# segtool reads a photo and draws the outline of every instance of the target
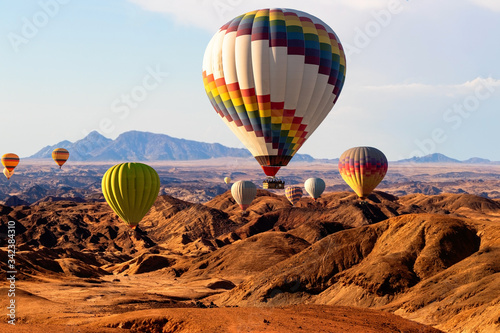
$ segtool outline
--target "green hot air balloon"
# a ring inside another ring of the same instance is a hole
[[[122,163],[114,166],[107,170],[102,179],[102,191],[107,202],[116,214],[129,226],[134,229],[150,209],[158,195],[160,187],[160,181],[157,172],[149,166],[141,163]]]
[[[255,197],[257,192],[256,187],[252,182],[248,181],[237,181],[232,185],[231,189],[231,193],[235,201],[239,204],[241,208],[244,212],[248,208]]]
[[[326,186],[324,181],[320,178],[310,178],[305,181],[304,186],[308,194],[315,200],[321,196],[321,195],[324,191]]]

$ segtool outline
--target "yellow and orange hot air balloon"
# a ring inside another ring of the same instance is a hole
[[[354,191],[359,197],[363,200],[374,190],[384,177],[388,168],[388,161],[384,154],[378,149],[371,147],[355,147],[344,152],[339,159],[338,167],[341,175],[344,180]]]
[[[10,171],[6,168],[4,168],[3,172],[7,179],[11,179],[9,178],[14,174],[14,170]]]
[[[69,157],[69,153],[66,149],[62,148],[57,148],[53,150],[52,155],[53,160],[59,165],[59,166],[61,170],[62,165],[66,162]]]
[[[1,161],[2,165],[10,172],[12,172],[19,162],[19,156],[13,153],[7,153],[2,156]]]

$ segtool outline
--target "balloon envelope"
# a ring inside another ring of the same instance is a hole
[[[112,167],[106,171],[102,179],[102,191],[107,202],[116,214],[127,224],[134,229],[150,209],[158,195],[160,187],[160,182],[159,177],[155,170],[149,166],[141,163],[122,163]]]
[[[234,199],[240,206],[244,212],[250,205],[256,195],[256,186],[252,182],[248,181],[237,181],[232,185],[231,189],[231,193]]]
[[[58,164],[60,168],[61,168],[64,163],[66,162],[69,157],[69,153],[66,149],[62,148],[57,148],[53,150],[52,155],[53,160]]]
[[[294,186],[290,186],[285,189],[285,195],[292,205],[295,205],[301,198],[303,194],[302,188]]]
[[[340,157],[338,166],[340,174],[344,180],[354,191],[361,199],[365,198],[374,190],[384,177],[388,168],[388,161],[384,154],[378,149],[371,147],[355,147],[344,152]]]
[[[225,183],[228,184],[231,182],[231,178],[229,177],[225,177],[224,180]]]
[[[326,186],[324,181],[320,178],[310,178],[305,181],[304,186],[307,192],[311,197],[315,199],[319,198],[324,191]]]
[[[13,153],[7,153],[2,156],[1,161],[2,164],[9,172],[14,170],[14,168],[18,165],[19,161],[19,156]]]
[[[9,178],[14,174],[14,170],[10,171],[6,168],[5,169],[4,167],[3,172],[7,179],[11,179]]]
[[[208,44],[203,61],[203,79],[206,92],[214,108],[225,123],[247,148],[258,161],[268,176],[274,176],[282,166],[286,166],[297,151],[325,118],[336,102],[344,83],[346,68],[345,55],[339,39],[333,30],[318,18],[307,13],[291,9],[277,8],[257,10],[238,16],[221,27]]]

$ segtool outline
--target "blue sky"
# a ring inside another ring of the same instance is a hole
[[[0,0],[0,96],[1,128],[0,153],[14,152],[22,157],[31,155],[44,147],[64,140],[77,141],[94,129],[111,139],[128,130],[150,131],[187,139],[219,143],[233,147],[243,147],[211,107],[202,85],[201,68],[205,47],[218,28],[233,17],[254,9],[272,7],[294,8],[316,15],[336,31],[347,52],[347,77],[341,96],[329,115],[299,152],[319,158],[335,158],[351,146],[368,145],[379,148],[392,160],[438,152],[461,160],[476,156],[500,161],[500,64],[500,2],[495,0],[371,0],[246,1],[240,0],[195,0],[173,1],[147,0],[45,0],[31,1]]]

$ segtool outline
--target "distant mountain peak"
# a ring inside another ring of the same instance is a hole
[[[96,130],[92,130],[84,139],[85,140],[112,140],[110,139],[105,137],[97,131]]]
[[[418,157],[415,156],[411,158],[395,161],[401,163],[453,163],[474,164],[485,164],[492,163],[490,160],[481,158],[475,157],[462,161],[455,159],[449,157],[443,154],[439,153],[429,154],[424,156]]]
[[[92,131],[82,139],[72,143],[68,141],[62,141],[66,144],[62,147],[61,143],[52,146],[48,146],[28,158],[51,158],[52,150],[59,146],[69,150],[70,154],[70,160],[77,161],[148,161],[171,160],[187,160],[206,159],[218,157],[251,157],[250,153],[246,149],[236,148],[231,148],[218,144],[213,144],[175,138],[169,136],[164,134],[158,134],[147,132],[135,131],[123,132],[114,140],[105,137],[97,131]]]
[[[473,157],[468,159],[464,161],[463,162],[463,163],[474,164],[487,164],[491,163],[491,160],[477,157]]]

